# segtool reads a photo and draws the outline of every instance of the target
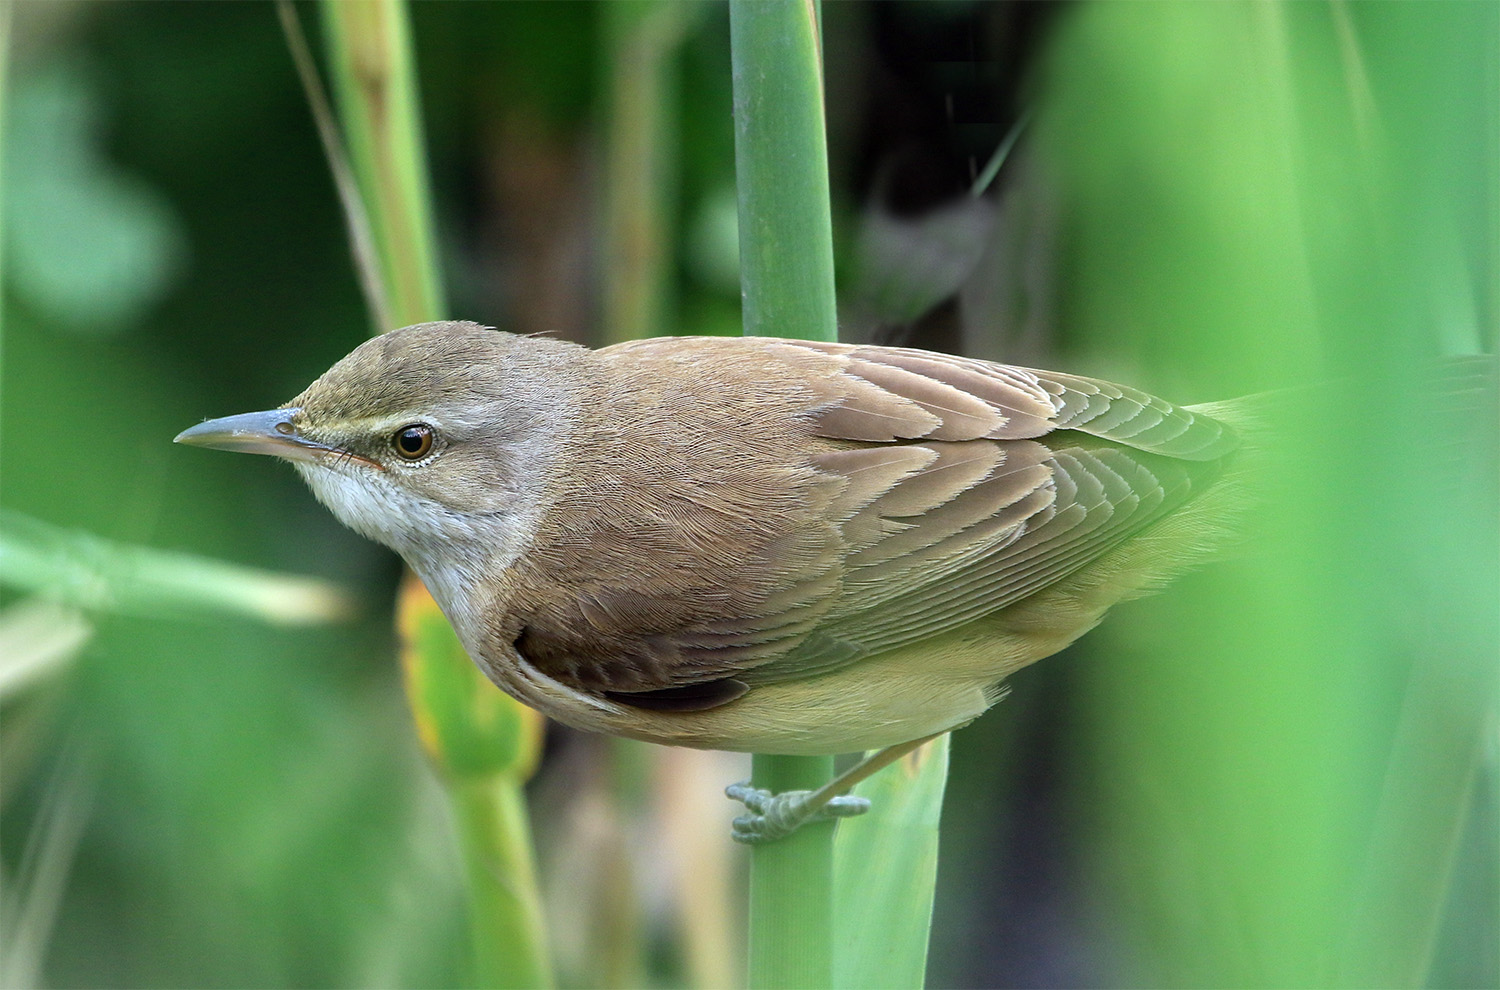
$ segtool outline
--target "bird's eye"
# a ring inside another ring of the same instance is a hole
[[[406,460],[413,461],[419,460],[429,453],[433,444],[433,428],[421,423],[405,426],[396,431],[392,437],[392,444],[399,456]]]

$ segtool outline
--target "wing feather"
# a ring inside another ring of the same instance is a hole
[[[845,359],[844,374],[914,403],[936,420],[922,433],[913,432],[920,424],[907,412],[897,439],[1020,439],[1041,437],[1057,429],[1072,429],[1148,451],[1190,460],[1212,460],[1224,456],[1236,445],[1233,435],[1214,418],[1176,405],[1136,389],[1086,377],[1005,365],[909,349],[777,340],[777,345],[788,350],[810,349]],[[829,409],[820,425],[828,436],[844,436],[862,409],[873,415],[874,396],[863,395],[858,400]],[[949,397],[954,391],[988,407],[998,420],[986,420],[971,403],[955,404]],[[870,430],[865,431],[849,439],[870,439]],[[881,402],[888,410],[895,406],[888,397]]]
[[[645,494],[610,502],[612,511],[648,501],[657,507],[639,521],[612,518],[608,529],[556,533],[552,545],[578,553],[642,554],[643,581],[620,585],[621,563],[546,603],[550,619],[527,624],[531,664],[572,684],[648,707],[701,707],[733,700],[742,686],[815,675],[964,625],[1028,598],[1095,561],[1212,485],[1236,438],[1213,417],[1110,382],[901,348],[744,338],[720,341],[656,339],[605,350],[658,370],[633,380],[638,390],[665,380],[675,391],[652,396],[651,436],[629,442],[662,453],[641,477],[624,472],[613,490]],[[721,386],[725,367],[752,387],[743,400]],[[542,548],[534,556],[563,573],[575,567]],[[705,452],[741,451],[704,474]],[[770,505],[780,484],[799,493]],[[590,492],[611,487],[596,477]]]
[[[995,406],[938,378],[907,370],[893,363],[881,363],[852,355],[844,367],[844,373],[873,384],[889,394],[898,395],[913,402],[934,417],[937,423],[922,436],[935,440],[965,440],[989,435],[1002,427],[1006,419]]]
[[[879,595],[878,590],[891,584],[885,576],[853,570],[846,582],[856,596],[868,591],[878,602],[830,617],[819,632],[842,649],[841,661],[832,664],[816,651],[817,641],[809,640],[782,663],[770,664],[755,673],[752,683],[825,671],[858,657],[887,651],[966,624],[1030,596],[1099,557],[1186,500],[1191,490],[1190,472],[1181,465],[1141,463],[1145,456],[1108,448],[1101,451],[1073,450],[1057,453],[1051,461],[1053,484],[1030,497],[1052,496],[1044,510],[1029,513],[1023,526],[996,526],[993,520],[948,540],[969,539],[969,552],[958,567],[927,566],[915,569],[927,579],[894,595]],[[1152,469],[1170,476],[1164,481]]]

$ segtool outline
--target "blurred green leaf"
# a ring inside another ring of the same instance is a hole
[[[353,612],[353,601],[342,589],[319,579],[288,576],[181,553],[113,542],[81,531],[60,528],[12,511],[0,510],[0,584],[48,595],[84,609],[155,616],[207,611],[244,614],[275,624],[325,623],[347,619]]]
[[[901,990],[924,987],[938,857],[941,816],[948,769],[949,735],[945,734],[860,783],[852,793],[870,799],[873,808],[867,815],[839,823],[834,854],[834,983],[835,987]]]
[[[80,611],[39,596],[13,603],[0,612],[0,700],[61,670],[87,642],[94,630]]]
[[[1445,346],[1494,338],[1494,323],[1477,323],[1497,256],[1457,237],[1456,216],[1495,230],[1495,144],[1481,148],[1472,135],[1496,132],[1496,102],[1475,97],[1494,78],[1497,19],[1494,5],[1168,4],[1145,6],[1081,6],[1060,35],[1038,130],[1068,208],[1062,322],[1090,364],[1168,395],[1208,399],[1299,385],[1321,400],[1299,435],[1272,438],[1263,521],[1235,556],[1157,597],[1119,610],[1082,647],[1096,651],[1081,694],[1095,789],[1085,793],[1098,911],[1119,921],[1120,981],[1173,986],[1419,986],[1425,983],[1478,767],[1494,742],[1499,562],[1493,468],[1483,490],[1464,493],[1467,464],[1495,464],[1495,413],[1450,418],[1421,379]],[[1456,918],[1473,939],[1496,939]]]
[[[18,79],[9,98],[4,170],[8,186],[4,202],[8,280],[24,299],[73,330],[94,333],[112,332],[135,323],[167,293],[186,261],[186,235],[175,211],[158,189],[105,158],[99,133],[100,95],[87,73],[76,63],[61,63]]]
[[[12,883],[0,884],[0,985],[10,989],[43,986],[42,968],[84,828],[91,812],[94,768],[75,745],[69,748],[48,782],[41,810],[28,832],[19,874]]]
[[[737,296],[740,283],[737,202],[734,189],[728,185],[710,191],[703,196],[689,223],[685,262],[698,280],[711,289]]]
[[[402,641],[402,663],[418,733],[431,761],[446,776],[457,779],[502,775],[522,782],[531,776],[539,756],[543,729],[543,716],[491,685],[470,658],[445,617],[422,583],[409,574],[403,583],[397,607],[397,625]]]

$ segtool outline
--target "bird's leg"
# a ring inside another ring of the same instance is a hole
[[[738,817],[732,822],[732,838],[740,843],[757,844],[780,840],[808,822],[861,815],[870,809],[870,800],[848,794],[854,786],[895,761],[944,733],[934,734],[888,747],[871,754],[815,791],[802,790],[773,793],[742,781],[727,788],[726,796],[744,803],[750,814]]]

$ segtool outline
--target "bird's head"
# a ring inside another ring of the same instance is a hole
[[[579,403],[576,388],[589,352],[575,345],[496,332],[473,323],[447,322],[410,326],[369,340],[344,357],[298,396],[277,409],[208,420],[177,435],[177,443],[273,455],[291,462],[323,503],[347,526],[396,550],[421,570],[512,555],[520,550],[540,505],[547,473]]]

